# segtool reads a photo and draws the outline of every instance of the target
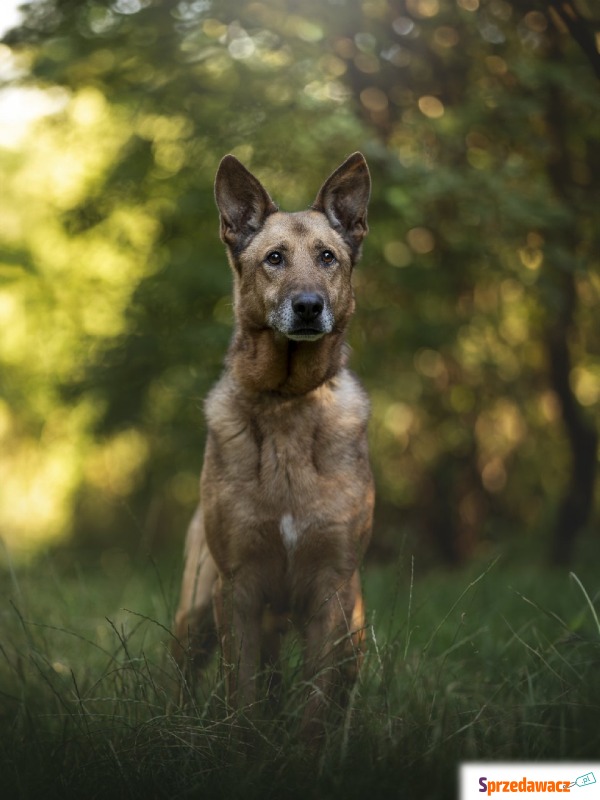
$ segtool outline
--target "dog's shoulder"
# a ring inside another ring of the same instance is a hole
[[[342,414],[351,413],[367,418],[370,413],[370,402],[367,394],[357,376],[350,369],[344,368],[327,384],[327,389],[331,392],[337,412]]]
[[[240,392],[237,383],[227,369],[207,395],[204,402],[204,412],[209,429],[217,428],[226,436],[229,429],[239,427],[240,411]]]

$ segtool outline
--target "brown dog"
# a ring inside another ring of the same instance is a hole
[[[221,237],[226,246],[234,277],[235,329],[224,374],[205,401],[208,435],[201,481],[201,501],[188,532],[185,569],[175,631],[178,659],[201,665],[214,641],[212,607],[222,648],[228,699],[233,708],[246,708],[256,700],[256,677],[262,665],[276,661],[281,634],[290,619],[298,626],[304,642],[304,674],[310,691],[303,718],[304,732],[318,729],[326,705],[355,678],[362,654],[364,615],[358,568],[370,537],[374,496],[367,446],[368,401],[357,379],[346,369],[344,334],[354,308],[351,274],[365,236],[370,177],[363,155],[354,153],[328,178],[308,212],[280,213],[259,181],[233,155],[224,157],[216,175],[215,192],[221,220]]]

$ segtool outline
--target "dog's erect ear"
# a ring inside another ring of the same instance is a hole
[[[326,181],[321,188],[313,205],[313,209],[325,213],[331,225],[342,234],[356,254],[363,238],[368,233],[367,218],[367,209],[370,193],[371,182],[366,160],[360,152],[356,152],[347,159]]]
[[[232,155],[226,155],[220,163],[215,180],[215,199],[220,212],[222,240],[236,252],[242,251],[260,228],[267,216],[276,211],[277,207],[259,181]]]

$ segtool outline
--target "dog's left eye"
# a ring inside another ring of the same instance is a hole
[[[283,261],[283,257],[281,253],[277,251],[273,251],[267,255],[266,260],[270,265],[277,266],[281,265]]]
[[[323,264],[328,266],[333,264],[337,260],[333,252],[329,250],[323,250],[320,257]]]

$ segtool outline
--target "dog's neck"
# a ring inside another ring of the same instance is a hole
[[[336,375],[346,362],[347,356],[343,332],[334,332],[312,342],[292,341],[270,329],[251,330],[239,329],[235,332],[228,354],[228,367],[238,383],[247,391],[254,393],[278,393],[284,396],[304,395],[318,387]]]

